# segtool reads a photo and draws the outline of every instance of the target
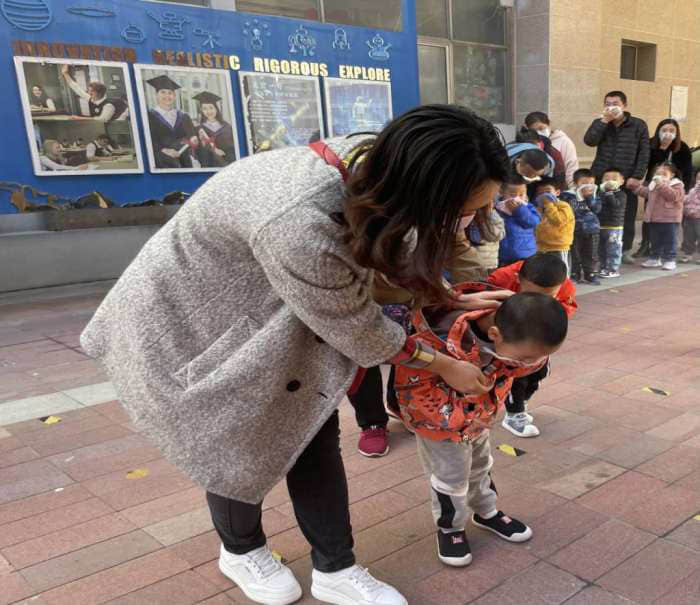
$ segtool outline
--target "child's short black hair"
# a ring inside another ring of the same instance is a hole
[[[551,186],[558,190],[562,190],[562,185],[558,180],[553,177],[544,176],[540,180],[533,183],[535,192],[536,194],[541,188]]]
[[[532,292],[516,294],[504,301],[495,313],[494,323],[500,331],[504,341],[508,343],[518,343],[530,341],[550,347],[555,347],[560,345],[566,337],[568,329],[568,318],[562,304],[554,298],[545,294]]]
[[[516,142],[523,143],[529,143],[538,144],[540,141],[540,136],[537,131],[531,128],[525,126],[521,127],[516,135]]]
[[[520,277],[542,288],[549,288],[561,285],[567,280],[567,267],[563,260],[555,255],[543,253],[537,253],[524,261],[519,272]]]
[[[506,191],[509,186],[518,186],[527,185],[527,183],[523,177],[519,174],[514,172],[509,175],[509,177],[504,180],[501,186],[501,191]]]
[[[624,177],[624,174],[620,168],[615,166],[608,166],[601,174],[601,176],[611,172],[616,172],[620,174],[620,175]]]
[[[681,174],[680,170],[674,163],[670,161],[666,161],[658,164],[653,169],[654,175],[658,169],[662,167],[668,169],[675,178],[680,178]]]
[[[573,175],[573,180],[575,184],[582,178],[594,178],[594,174],[590,169],[582,168],[575,171]]]

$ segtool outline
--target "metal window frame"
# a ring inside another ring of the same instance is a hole
[[[634,63],[632,76],[630,77],[623,76],[622,71],[623,66],[622,61],[622,57],[621,55],[620,74],[620,79],[634,80],[638,80],[639,51],[639,47],[638,45],[622,42],[621,45],[621,54],[622,56],[622,51],[625,47],[634,49]]]
[[[463,41],[454,39],[453,14],[453,0],[445,0],[447,4],[448,32],[448,38],[418,35],[417,41],[419,45],[436,46],[446,48],[446,65],[448,89],[448,102],[454,103],[455,99],[454,56],[454,46],[468,46],[504,50],[506,64],[504,69],[505,119],[505,124],[515,123],[515,101],[513,92],[515,79],[514,42],[515,26],[513,10],[506,10],[504,29],[505,45],[487,43]]]
[[[316,2],[317,12],[319,16],[319,20],[299,19],[308,21],[315,22],[325,23],[325,9],[323,0],[315,0]],[[230,0],[232,6],[231,10],[238,11],[237,0]],[[290,18],[283,15],[267,15],[270,16],[276,16],[284,18]]]

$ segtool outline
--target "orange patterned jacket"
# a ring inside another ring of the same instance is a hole
[[[395,389],[404,423],[422,437],[431,440],[461,442],[474,440],[494,424],[496,416],[511,388],[514,378],[531,374],[541,368],[544,363],[536,366],[514,368],[506,366],[501,360],[494,358],[485,367],[481,367],[479,346],[469,326],[469,322],[494,312],[492,309],[464,312],[452,324],[446,342],[433,333],[421,309],[413,313],[412,322],[415,332],[410,338],[418,340],[438,351],[464,361],[468,361],[481,368],[485,375],[494,378],[494,385],[489,393],[474,395],[459,393],[450,387],[437,375],[429,371],[400,366],[396,366]],[[454,286],[461,294],[496,289],[488,284],[473,282]]]

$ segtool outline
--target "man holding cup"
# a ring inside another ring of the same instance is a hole
[[[623,238],[624,262],[632,263],[630,256],[635,236],[636,218],[638,206],[638,196],[631,191],[641,184],[646,172],[650,153],[648,129],[647,124],[642,120],[632,116],[627,110],[627,97],[622,91],[612,91],[605,96],[602,116],[594,121],[588,129],[584,137],[586,145],[597,148],[595,158],[591,168],[598,181],[609,166],[616,166],[625,176],[625,191],[627,198]]]

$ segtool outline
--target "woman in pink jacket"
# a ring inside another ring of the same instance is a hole
[[[676,269],[676,240],[678,229],[683,217],[683,206],[685,194],[684,184],[680,179],[680,171],[672,162],[664,162],[655,168],[654,175],[648,186],[641,186],[636,189],[636,193],[647,200],[644,221],[649,224],[649,231],[651,250],[649,259],[641,265],[646,268],[660,268],[670,271]]]

